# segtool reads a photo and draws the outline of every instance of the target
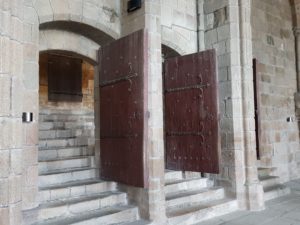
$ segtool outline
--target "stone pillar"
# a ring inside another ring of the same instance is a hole
[[[205,22],[204,5],[204,0],[196,0],[197,8],[197,35],[198,41],[197,39],[198,45],[197,43],[198,49],[196,50],[201,51],[205,50],[205,40],[204,36],[205,32]]]
[[[22,75],[22,80],[23,92],[22,90],[23,101],[22,112],[33,112],[33,123],[23,123],[23,158],[22,163],[23,171],[22,188],[23,210],[31,209],[38,206],[37,195],[38,197],[38,138],[39,104],[39,26],[38,18],[35,8],[34,10],[33,0],[24,1],[23,12],[24,10],[23,33],[24,33],[23,42],[24,49],[22,54],[19,56],[23,58]]]
[[[126,10],[127,4],[127,0],[123,0],[123,13],[122,36],[128,35],[133,32],[144,28],[148,30],[148,76],[148,111],[149,115],[148,124],[148,140],[146,152],[148,153],[149,179],[149,189],[138,189],[128,188],[128,194],[139,204],[141,211],[141,215],[145,218],[158,222],[158,224],[162,224],[165,219],[165,206],[164,183],[164,151],[163,128],[163,100],[162,77],[161,39],[161,4],[160,0],[144,0],[143,3],[142,8],[134,12],[128,14]]]
[[[207,49],[212,48],[216,48],[218,67],[220,114],[221,146],[221,158],[220,162],[221,172],[218,178],[222,185],[227,187],[227,192],[237,197],[240,208],[257,209],[255,210],[263,209],[263,190],[258,180],[256,164],[255,128],[254,113],[253,75],[252,70],[252,42],[251,25],[250,21],[251,17],[251,0],[222,0],[216,1],[204,0],[204,12],[206,19],[205,30],[205,44]]]
[[[23,174],[22,167],[22,158],[23,154],[22,143],[22,121],[21,117],[22,107],[22,73],[23,57],[22,59],[23,49],[22,43],[23,35],[22,29],[23,23],[23,15],[22,0],[2,0],[0,3],[0,128],[1,132],[0,137],[0,224],[11,225],[18,225],[22,223],[22,193],[21,191]]]
[[[231,17],[232,23],[232,28],[239,27],[239,41],[240,45],[239,52],[233,53],[232,57],[237,57],[236,65],[232,67],[232,87],[237,87],[232,89],[235,101],[233,103],[233,109],[241,109],[233,118],[234,133],[239,136],[241,134],[240,150],[244,152],[238,155],[243,155],[243,160],[241,161],[236,160],[236,176],[237,196],[241,206],[245,206],[247,209],[256,211],[264,209],[263,189],[258,179],[258,173],[256,163],[257,160],[256,155],[255,130],[254,111],[253,73],[252,66],[252,45],[251,22],[251,0],[238,0],[238,9],[234,4],[230,8],[230,14],[233,16],[238,15],[239,20],[235,25],[234,18],[236,17]],[[242,181],[238,171],[245,171],[245,179],[243,183]],[[237,76],[233,76],[235,72]]]

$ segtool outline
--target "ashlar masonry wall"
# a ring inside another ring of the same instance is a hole
[[[176,51],[182,55],[190,53],[193,53],[197,51],[197,1],[193,0],[192,1],[180,0],[161,0],[161,28],[162,44],[166,45]]]
[[[205,0],[203,10],[205,22],[205,46],[207,49],[216,48],[218,66],[219,88],[220,125],[221,133],[221,156],[220,163],[221,173],[215,178],[225,186],[228,186],[227,191],[237,197],[240,208],[245,208],[255,210],[264,209],[263,190],[258,180],[255,152],[254,101],[253,88],[252,65],[252,45],[250,17],[251,13],[251,9],[250,0]]]
[[[297,169],[297,162],[299,154],[299,130],[297,122],[291,123],[287,123],[287,117],[291,116],[295,117],[295,108],[294,95],[297,91],[296,67],[295,62],[295,37],[293,33],[293,24],[292,9],[289,1],[281,1],[277,0],[271,1],[252,0],[252,17],[251,21],[253,33],[253,57],[257,59],[258,63],[257,71],[260,78],[259,82],[260,100],[261,129],[262,129],[260,149],[261,158],[260,165],[266,167],[276,167],[274,174],[280,176],[282,181],[287,181],[299,177],[299,169]]]

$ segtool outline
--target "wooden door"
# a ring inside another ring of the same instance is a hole
[[[166,168],[176,170],[190,171],[212,173],[219,173],[219,147],[220,145],[218,115],[218,94],[216,64],[216,57],[214,49],[190,55],[176,57],[166,60],[164,66],[165,109],[165,125],[166,147]]]
[[[100,63],[99,67],[100,91],[100,145],[101,169],[100,174],[103,179],[111,180],[123,183],[131,186],[144,187],[148,187],[145,145],[146,137],[145,114],[147,90],[147,78],[145,70],[147,62],[146,58],[147,42],[147,33],[142,30],[120,39],[100,49],[99,54]]]

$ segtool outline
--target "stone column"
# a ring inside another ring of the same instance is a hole
[[[240,52],[233,57],[237,57],[237,65],[232,68],[237,74],[232,80],[232,85],[239,88],[232,88],[233,94],[237,100],[234,103],[233,108],[241,108],[240,115],[236,115],[233,121],[235,133],[242,133],[241,149],[244,153],[244,160],[241,162],[237,161],[237,170],[245,171],[245,179],[243,183],[237,173],[236,179],[237,189],[237,196],[241,206],[245,205],[247,209],[256,211],[264,209],[263,189],[258,179],[258,173],[256,163],[257,160],[256,155],[255,130],[254,111],[253,73],[252,66],[252,45],[251,22],[251,0],[238,0],[238,9],[233,5],[230,7],[232,15],[237,14],[239,19],[237,26],[239,27],[239,32]]]
[[[1,132],[0,137],[0,224],[11,225],[18,225],[22,223],[22,193],[21,191],[23,174],[22,167],[22,158],[23,154],[22,143],[22,121],[21,117],[22,107],[22,82],[23,48],[22,44],[23,34],[22,30],[23,22],[23,15],[22,0],[1,0],[0,3],[0,128]]]
[[[23,34],[24,32],[23,43],[24,49],[22,54],[19,55],[23,58],[22,75],[22,80],[23,92],[22,90],[23,101],[22,112],[33,112],[33,122],[23,124],[23,158],[22,162],[23,172],[22,186],[23,210],[31,209],[38,206],[37,195],[38,197],[38,132],[39,110],[39,23],[37,14],[33,4],[34,0],[25,0],[23,8],[24,17],[23,24]]]
[[[161,39],[161,4],[160,0],[144,0],[142,4],[142,8],[132,13],[127,13],[126,9],[127,5],[127,0],[123,0],[123,12],[122,37],[133,32],[144,28],[147,29],[149,34],[148,39],[148,106],[149,119],[148,120],[148,140],[146,152],[148,153],[149,179],[149,189],[137,189],[129,188],[128,190],[129,194],[140,206],[142,216],[148,219],[156,221],[161,225],[165,219],[165,206],[164,183],[164,152],[163,129],[163,100],[162,77]]]

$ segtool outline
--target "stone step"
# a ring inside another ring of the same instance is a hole
[[[259,177],[259,179],[264,188],[272,187],[273,186],[277,186],[275,185],[279,184],[280,180],[279,182],[279,177],[275,176],[268,176],[270,175],[267,176]]]
[[[238,210],[238,204],[237,200],[234,200],[227,198],[225,199],[224,199],[213,201],[206,203],[183,208],[178,208],[167,211],[168,220],[168,224],[177,225],[192,225],[203,221],[230,213],[231,213]]]
[[[59,147],[74,147],[85,146],[89,145],[89,139],[86,137],[74,137],[72,138],[65,138],[45,140],[40,140],[39,143],[39,149],[47,149]]]
[[[224,188],[220,187],[215,187],[211,188],[194,191],[185,191],[177,193],[173,193],[166,196],[166,207],[169,208],[174,208],[178,207],[182,208],[186,205],[189,205],[193,204],[195,205],[199,203],[203,203],[216,200],[221,199],[225,197],[225,193]]]
[[[291,192],[290,188],[282,184],[277,184],[279,185],[271,186],[273,187],[264,188],[264,200],[267,201],[280,197],[290,194]]]
[[[196,172],[186,171],[184,172],[183,173],[183,177],[186,179],[191,179],[202,178],[202,176],[200,172]]]
[[[94,156],[85,156],[81,157],[76,157],[62,158],[57,160],[53,160],[39,161],[38,165],[39,171],[39,173],[48,172],[65,169],[69,169],[85,167],[89,167],[89,166],[93,167],[94,165]]]
[[[39,189],[39,201],[40,203],[44,203],[50,201],[58,200],[60,199],[77,197],[87,195],[97,194],[103,192],[112,191],[116,191],[116,186],[117,186],[115,182],[110,182],[102,181],[98,179],[88,179],[90,180],[77,181],[73,182],[69,182],[61,184],[44,187]]]
[[[164,186],[166,195],[173,193],[177,193],[182,191],[186,191],[189,190],[189,191],[202,189],[208,187],[208,179],[206,178],[201,178],[199,179],[192,179],[178,180],[166,183],[165,188]]]
[[[69,122],[60,121],[56,122],[55,121],[53,122],[40,122],[39,125],[39,129],[40,131],[51,130],[55,130],[72,129],[93,129],[95,125],[94,126],[94,122],[83,122],[79,121]]]
[[[137,207],[124,205],[126,206],[119,206],[107,207],[103,209],[90,211],[89,212],[73,215],[66,217],[62,217],[38,223],[34,225],[97,225],[95,224],[104,225],[111,225],[122,224],[135,221],[139,219],[138,211]]]
[[[181,180],[183,179],[183,175],[182,171],[178,171],[166,170],[165,173],[165,183],[169,183],[174,181]]]
[[[92,129],[78,129],[74,128],[76,129],[67,129],[61,130],[63,129],[57,130],[40,130],[39,133],[39,140],[44,140],[60,138],[68,138],[84,136],[85,137],[89,137],[94,136],[94,130]]]
[[[43,114],[39,114],[39,120],[40,122],[51,121],[94,121],[94,114],[74,114],[73,112],[71,113],[65,114],[59,113]]]
[[[36,221],[40,222],[50,220],[59,220],[55,222],[57,222],[63,218],[66,218],[78,215],[82,215],[88,213],[90,213],[94,211],[116,206],[125,205],[127,204],[127,198],[126,193],[118,192],[106,192],[96,195],[94,195],[77,198],[67,199],[62,200],[43,204],[38,207],[36,214]],[[61,222],[56,224],[62,224]]]
[[[148,221],[142,220],[137,220],[139,221],[130,222],[126,223],[128,222],[124,223],[118,225],[149,225],[153,224],[154,225],[154,224]]]
[[[64,183],[90,179],[95,179],[96,177],[96,168],[87,167],[85,168],[76,168],[68,170],[68,169],[59,170],[48,172],[41,173],[39,176],[39,186],[40,188]]]
[[[51,160],[55,160],[68,157],[74,157],[85,156],[89,156],[94,154],[94,149],[93,147],[85,146],[83,147],[73,147],[67,148],[63,147],[59,148],[41,149],[39,150],[38,155],[39,161]]]
[[[258,170],[258,176],[261,177],[268,176],[275,170],[277,169],[274,167],[267,167],[269,168],[265,167],[259,167]]]

